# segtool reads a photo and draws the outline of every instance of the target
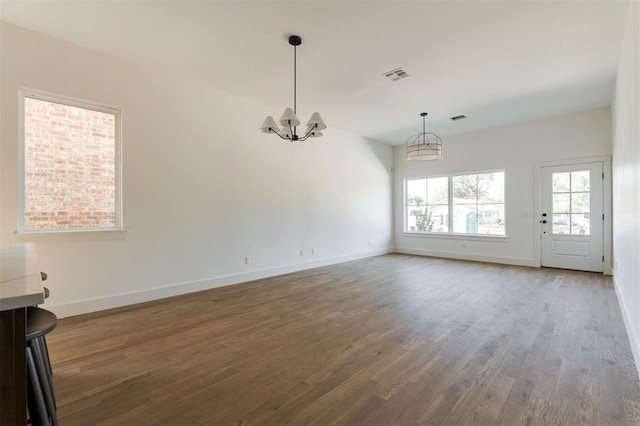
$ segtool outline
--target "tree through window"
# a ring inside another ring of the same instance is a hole
[[[479,235],[505,235],[504,188],[504,171],[428,178],[407,179],[405,187],[406,210],[405,231],[409,232],[470,234]]]

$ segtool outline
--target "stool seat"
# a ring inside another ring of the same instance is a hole
[[[27,331],[26,340],[29,341],[35,338],[41,337],[55,329],[57,323],[57,319],[56,315],[49,311],[35,307],[27,307]]]

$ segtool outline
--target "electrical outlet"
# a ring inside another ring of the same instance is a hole
[[[314,255],[315,253],[315,249],[312,248],[311,251],[311,255]]]
[[[251,260],[252,259],[248,256],[245,256],[245,263],[246,265],[250,264]]]
[[[368,242],[368,246],[371,247],[372,246],[372,242],[370,239]]]
[[[304,256],[304,251],[302,248],[300,251],[300,256]]]

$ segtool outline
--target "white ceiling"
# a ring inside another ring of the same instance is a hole
[[[428,111],[427,128],[443,136],[610,105],[628,5],[628,1],[516,1],[148,1],[11,1],[1,0],[1,20],[124,59],[169,67],[227,91],[274,106],[264,113],[278,118],[284,108],[292,105],[293,49],[286,40],[290,34],[300,35],[304,42],[298,49],[298,113],[304,119],[319,110],[330,127],[338,127],[390,145],[403,144],[409,136],[421,130],[420,112]],[[382,73],[401,66],[411,77],[391,83]],[[448,117],[465,113],[468,119],[452,122]]]

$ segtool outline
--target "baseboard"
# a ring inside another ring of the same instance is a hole
[[[623,297],[615,274],[615,270],[613,270],[613,277],[614,287],[621,311],[634,360],[636,371],[640,379],[640,341],[636,329],[633,324],[628,307]]]
[[[392,248],[386,248],[357,253],[348,255],[326,258],[283,266],[218,277],[195,282],[180,283],[166,286],[119,294],[56,305],[47,305],[47,309],[55,313],[58,318],[62,318],[100,311],[185,294],[261,279],[323,266],[330,265],[394,252]]]
[[[474,254],[470,253],[420,249],[396,247],[395,253],[410,254],[425,256],[446,258],[453,259],[474,261],[522,266],[539,267],[532,258],[522,258]]]

